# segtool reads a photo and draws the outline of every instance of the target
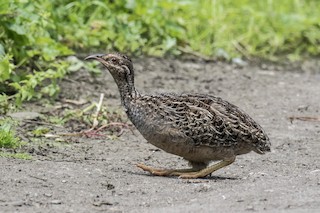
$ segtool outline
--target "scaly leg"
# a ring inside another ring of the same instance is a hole
[[[159,176],[179,176],[179,178],[190,179],[205,177],[215,171],[231,164],[235,161],[235,157],[234,157],[230,159],[226,159],[211,166],[204,168],[198,167],[194,167],[187,169],[157,169],[147,166],[143,164],[137,164],[137,168],[138,167],[154,175]]]
[[[158,176],[180,176],[181,174],[193,172],[195,172],[201,170],[197,168],[181,169],[158,169],[144,165],[145,164],[137,164],[136,166],[140,168],[145,171],[149,172],[151,174]]]
[[[188,172],[180,175],[179,178],[188,179],[192,179],[205,177],[213,172],[218,170],[231,164],[235,161],[235,157],[234,157],[230,159],[226,159],[219,162],[215,164],[203,169],[199,171],[193,172]]]

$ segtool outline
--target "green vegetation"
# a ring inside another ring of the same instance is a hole
[[[129,125],[126,124],[127,118],[123,112],[123,111],[118,108],[112,108],[108,106],[103,105],[102,100],[98,103],[92,103],[81,108],[75,108],[61,111],[55,115],[51,115],[46,118],[47,122],[55,125],[64,126],[77,126],[78,131],[70,134],[67,133],[68,136],[76,135],[80,132],[86,132],[92,130],[98,132],[103,129],[106,133],[106,131],[112,135],[121,132],[125,128],[129,128]],[[32,131],[34,136],[41,136],[49,132],[49,129],[40,127]]]
[[[11,149],[17,148],[19,147],[21,143],[19,138],[16,137],[14,132],[12,128],[13,128],[14,124],[12,120],[8,119],[1,119],[0,122],[0,148],[13,148]]]
[[[12,153],[4,152],[0,152],[0,157],[11,158],[13,158],[25,160],[31,160],[32,158],[33,157],[26,153]]]
[[[13,129],[15,125],[16,127],[16,122],[10,119],[2,119],[1,117],[0,122],[0,157],[7,157],[23,159],[28,160],[26,159],[31,159],[31,157],[28,153],[16,152],[16,150],[20,148],[23,144],[19,138],[15,135],[15,131]],[[10,149],[10,152],[6,152],[9,151]]]
[[[55,97],[59,91],[59,81],[69,73],[84,68],[95,73],[99,72],[93,68],[92,64],[83,62],[81,58],[69,57],[77,54],[116,51],[124,52],[133,55],[149,55],[156,56],[190,54],[211,58],[222,58],[229,60],[235,57],[242,57],[247,59],[256,58],[271,60],[297,60],[320,55],[320,5],[318,0],[284,0],[280,1],[270,0],[266,1],[244,0],[201,0],[197,1],[189,0],[97,0],[93,1],[77,0],[36,0],[32,1],[22,0],[2,0],[0,4],[0,114],[5,114],[13,108],[20,105],[24,101],[46,97]],[[48,122],[61,125],[81,125],[84,130],[79,133],[92,137],[102,135],[98,132],[103,129],[112,135],[116,132],[121,135],[123,128],[127,128],[121,113],[93,104],[84,109],[76,110],[67,110],[60,114],[48,117]],[[30,155],[18,152],[23,144],[14,131],[17,124],[10,119],[0,118],[0,157],[11,157],[25,159],[31,159]],[[40,140],[52,129],[47,127],[37,126],[30,134]],[[80,135],[76,132],[68,135]],[[95,131],[85,131],[91,128]]]
[[[256,57],[274,60],[286,58],[294,60],[307,56],[319,56],[320,50],[320,5],[318,0],[284,0],[280,1],[270,0],[266,1],[244,0],[233,1],[229,0],[201,0],[197,1],[187,0],[151,0],[147,1],[139,0],[98,0],[94,1],[76,0],[59,0],[55,1],[45,0],[28,1],[24,0],[3,0],[0,5],[0,109],[5,112],[10,108],[10,100],[15,100],[18,105],[22,101],[45,96],[55,96],[59,91],[58,82],[69,72],[81,68],[85,64],[63,57],[64,56],[86,52],[106,52],[114,50],[137,55],[141,54],[161,56],[167,54],[193,53],[211,57],[218,57],[222,55],[228,59],[241,56],[247,58]]]
[[[50,131],[47,127],[43,127],[42,126],[38,127],[32,131],[32,132],[35,137],[39,137],[44,135]]]

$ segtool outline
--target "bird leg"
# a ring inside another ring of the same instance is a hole
[[[180,175],[179,178],[188,179],[192,179],[205,177],[213,172],[218,170],[231,164],[235,161],[235,157],[233,157],[229,159],[225,159],[215,164],[205,168],[199,171],[194,172],[190,172],[186,173]]]
[[[151,174],[158,176],[180,176],[181,174],[193,172],[199,171],[199,169],[194,167],[193,168],[185,169],[158,169],[144,165],[145,164],[137,164],[136,166],[140,168],[145,171],[149,172]]]
[[[198,167],[194,167],[187,169],[157,169],[147,166],[143,164],[137,164],[137,168],[138,167],[154,175],[159,176],[179,176],[179,178],[188,179],[192,179],[205,177],[215,171],[231,164],[235,161],[235,157],[233,157],[229,159],[225,159],[215,164],[205,168]]]

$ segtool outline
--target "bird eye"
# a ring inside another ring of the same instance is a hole
[[[115,63],[116,61],[117,63],[117,59],[113,58],[111,58],[111,62]]]

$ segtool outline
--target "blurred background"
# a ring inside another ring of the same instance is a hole
[[[80,60],[84,58],[66,57],[71,55],[82,56],[87,53],[118,51],[134,56],[157,56],[161,57],[167,55],[178,57],[184,54],[189,54],[208,59],[217,59],[230,60],[235,57],[247,60],[256,59],[276,61],[290,60],[291,61],[302,60],[309,57],[319,56],[320,50],[320,2],[316,0],[284,0],[280,1],[270,0],[263,1],[249,0],[201,0],[197,1],[187,0],[99,0],[91,1],[79,0],[75,1],[69,0],[37,0],[33,1],[23,0],[1,0],[0,8],[0,102],[5,103],[14,100],[17,105],[23,101],[46,96],[54,96],[59,92],[58,81],[70,72],[75,71],[86,65]]]

